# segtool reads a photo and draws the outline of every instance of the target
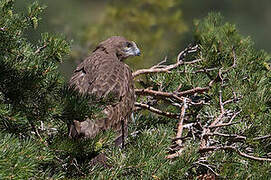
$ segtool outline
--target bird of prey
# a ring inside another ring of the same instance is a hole
[[[140,51],[135,42],[126,39],[120,36],[113,36],[102,42],[93,50],[92,54],[88,57],[80,64],[78,66],[74,72],[69,82],[69,86],[83,94],[88,94],[103,98],[109,96],[109,94],[113,95],[116,100],[116,103],[107,105],[103,112],[107,117],[95,119],[86,119],[85,121],[81,122],[74,120],[72,125],[69,128],[69,137],[81,137],[90,138],[96,136],[101,131],[111,128],[115,129],[121,135],[116,143],[120,144],[121,140],[127,132],[127,122],[131,115],[133,109],[135,98],[134,87],[132,73],[128,65],[127,65],[122,61],[131,56],[140,56]]]

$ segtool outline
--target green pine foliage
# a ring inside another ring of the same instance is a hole
[[[202,155],[198,152],[200,145],[200,139],[188,139],[184,144],[182,155],[174,159],[165,159],[176,133],[176,125],[179,120],[166,118],[145,112],[138,112],[134,114],[134,119],[129,125],[129,134],[126,147],[121,149],[114,146],[115,132],[109,131],[100,134],[93,139],[85,140],[74,140],[68,138],[67,124],[72,120],[81,120],[101,111],[104,104],[114,100],[101,100],[94,97],[82,96],[66,88],[66,84],[58,69],[65,56],[69,53],[70,45],[63,37],[46,33],[42,34],[40,39],[37,43],[30,42],[25,32],[30,29],[36,28],[41,19],[39,14],[45,9],[34,2],[24,14],[15,11],[12,0],[0,0],[0,134],[0,179],[148,179],[195,179],[209,171],[196,163]],[[203,60],[193,64],[183,65],[169,73],[152,74],[144,77],[145,85],[150,86],[155,90],[162,90],[170,93],[179,87],[181,92],[197,87],[210,87],[209,91],[203,94],[197,94],[186,96],[195,101],[204,101],[208,103],[197,106],[189,106],[185,123],[199,121],[203,126],[210,123],[210,117],[217,117],[220,113],[219,96],[221,91],[223,102],[235,96],[240,97],[238,101],[226,104],[224,108],[232,112],[241,111],[233,121],[237,123],[232,126],[224,127],[221,133],[242,135],[248,137],[245,141],[238,144],[237,148],[242,151],[248,148],[253,149],[252,155],[258,157],[270,157],[271,139],[255,140],[253,138],[271,133],[271,84],[270,55],[263,51],[256,50],[251,39],[241,36],[235,26],[224,21],[220,14],[210,14],[204,20],[196,20],[194,30],[195,44],[199,45],[199,51],[185,58],[186,63],[194,58]],[[223,150],[210,152],[205,158],[224,179],[269,179],[271,166],[269,162],[260,162],[242,157],[232,151]],[[152,6],[145,7],[152,12],[157,12],[157,8],[162,7],[162,12],[167,11],[174,5],[175,1],[161,2]],[[175,113],[180,113],[179,109],[162,101],[157,101],[156,107]],[[218,136],[213,139],[223,144],[230,143],[227,138]],[[115,10],[111,9],[112,20],[117,17]],[[148,23],[140,25],[143,29],[150,27]],[[162,31],[170,21],[165,20]],[[176,17],[172,19],[173,25],[177,23]],[[154,16],[152,23],[159,22]],[[145,1],[152,5],[153,1]],[[139,16],[139,8],[135,10]],[[178,13],[172,16],[179,17]],[[126,12],[124,8],[120,13]],[[149,14],[145,12],[141,16]]]
[[[0,173],[1,179],[27,179],[31,177],[41,178],[50,176],[55,177],[60,177],[62,173],[50,174],[50,172],[53,167],[48,165],[54,163],[54,153],[43,144],[50,133],[57,124],[54,116],[62,113],[59,93],[63,88],[64,81],[59,72],[58,67],[63,58],[69,51],[69,44],[61,36],[50,35],[46,33],[42,35],[41,40],[35,44],[29,42],[25,34],[26,30],[37,27],[40,17],[40,13],[45,9],[34,2],[28,9],[27,13],[23,14],[16,12],[13,0],[1,0],[0,3],[0,60],[0,104],[1,158],[1,171]]]
[[[52,116],[58,113],[59,109],[57,106],[58,102],[58,94],[62,87],[64,82],[58,71],[58,66],[64,55],[66,55],[69,51],[69,44],[62,38],[55,36],[49,36],[47,33],[43,34],[41,39],[36,45],[32,44],[23,36],[27,28],[33,28],[37,25],[40,14],[44,8],[35,3],[30,6],[27,14],[18,14],[13,9],[13,1],[5,1],[1,1],[1,19],[0,23],[1,31],[1,41],[0,48],[1,54],[0,61],[0,71],[1,75],[0,80],[1,104],[3,108],[5,116],[3,117],[4,121],[1,121],[0,126],[12,131],[13,124],[18,120],[21,126],[18,126],[16,132],[19,133],[28,134],[32,129],[28,126],[29,122],[33,126],[41,121],[49,122],[52,118]]]
[[[244,151],[248,148],[254,149],[251,155],[258,157],[268,157],[271,149],[270,139],[260,140],[253,140],[253,138],[265,135],[269,135],[271,131],[271,119],[270,115],[271,109],[271,73],[269,67],[270,55],[262,50],[257,50],[253,47],[253,43],[249,37],[245,38],[239,34],[235,26],[229,23],[225,23],[220,14],[212,13],[203,20],[196,20],[194,23],[195,27],[194,31],[195,43],[199,45],[199,52],[186,58],[185,61],[188,62],[192,59],[201,59],[201,61],[195,65],[184,65],[175,70],[170,73],[149,75],[145,78],[149,80],[147,84],[155,90],[162,90],[168,92],[173,92],[181,84],[180,92],[198,87],[210,87],[209,93],[186,96],[196,102],[204,101],[209,104],[198,106],[190,106],[187,111],[187,123],[195,122],[199,121],[203,127],[211,123],[210,117],[218,117],[221,112],[219,100],[219,93],[221,92],[223,101],[229,100],[234,96],[241,97],[240,101],[227,104],[223,107],[231,113],[241,111],[233,121],[237,124],[228,127],[224,127],[220,133],[242,135],[247,137],[245,143],[238,143],[237,150]],[[265,179],[270,176],[270,170],[271,164],[267,162],[263,163],[251,160],[241,157],[236,153],[228,151],[216,151],[211,153],[207,160],[216,166],[220,176],[229,179],[242,179],[246,178]],[[188,148],[192,146],[194,150],[199,148],[200,139],[188,140],[185,144]],[[155,106],[171,112],[178,112],[178,109],[170,105],[164,106],[158,101]],[[230,143],[228,138],[222,137],[216,137],[213,139],[225,145]],[[201,173],[202,169],[197,167],[193,178],[197,174]],[[213,80],[215,80],[211,87],[209,83]],[[186,131],[183,136],[188,135]],[[214,69],[211,72],[207,69]],[[198,159],[194,158],[194,163]],[[184,154],[180,159],[187,155]],[[218,75],[221,71],[221,77]],[[157,123],[156,119],[153,123]]]
[[[67,87],[66,83],[59,71],[59,66],[65,57],[70,51],[70,43],[65,40],[61,35],[51,35],[47,33],[41,34],[41,39],[35,43],[30,42],[26,35],[26,31],[37,28],[40,19],[40,15],[45,7],[39,5],[36,2],[30,5],[26,13],[16,12],[13,0],[1,0],[0,3],[0,75],[0,117],[1,147],[1,166],[0,179],[27,179],[31,177],[36,178],[59,178],[65,176],[77,175],[78,171],[71,163],[75,159],[82,159],[82,162],[78,161],[82,167],[85,162],[97,154],[105,143],[97,137],[95,140],[89,140],[75,141],[68,138],[68,132],[67,125],[74,119],[81,121],[95,113],[96,116],[103,108],[105,103],[114,102],[113,96],[108,99],[97,99],[96,97],[82,96]],[[104,137],[112,137],[109,132]]]
[[[52,152],[45,150],[46,147],[43,147],[41,143],[36,142],[37,140],[29,138],[22,140],[18,138],[13,135],[1,132],[0,135],[0,179],[25,179],[34,178],[38,179],[43,178],[50,176],[50,170],[52,170],[52,167],[45,167],[53,161],[54,155]],[[59,174],[57,176],[53,175],[52,178],[59,178],[63,175]]]

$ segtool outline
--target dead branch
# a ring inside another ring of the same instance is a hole
[[[186,100],[186,98],[184,98],[183,101],[183,105],[181,110],[181,114],[177,129],[177,133],[175,139],[176,139],[175,143],[179,146],[180,149],[176,152],[165,157],[168,159],[176,158],[177,157],[181,155],[183,150],[182,141],[181,137],[182,137],[183,128],[184,128],[183,124],[186,110],[188,107]]]
[[[180,120],[178,124],[178,128],[176,136],[177,139],[181,137],[182,136],[183,128],[183,124],[186,110],[188,107],[188,106],[186,102],[186,98],[184,98],[183,101],[183,107],[182,105]],[[182,140],[177,140],[176,143],[177,144],[180,146],[182,146]]]
[[[239,111],[234,113],[229,122],[227,123],[221,123],[214,125],[210,125],[209,128],[216,128],[220,127],[229,126],[235,124],[240,123],[240,121],[238,122],[232,122],[235,117],[240,114],[242,110]],[[224,102],[223,104],[225,104]]]
[[[230,138],[241,140],[246,140],[246,137],[244,136],[239,135],[235,134],[227,134],[215,132],[213,133],[204,134],[207,136],[220,136]]]
[[[239,122],[235,122],[223,123],[211,126],[208,127],[211,128],[209,129],[222,127],[229,126],[240,123],[240,120]]]
[[[138,97],[147,96],[147,102],[141,102],[135,103],[135,107],[139,109],[146,109],[156,114],[171,118],[178,119],[177,130],[176,136],[173,139],[173,144],[170,148],[169,154],[165,157],[168,159],[172,159],[181,156],[185,146],[184,141],[187,139],[191,139],[195,140],[200,139],[200,144],[199,151],[203,156],[208,155],[206,152],[221,150],[228,150],[236,152],[239,156],[250,159],[260,161],[271,161],[271,159],[261,157],[257,157],[243,152],[236,148],[240,146],[240,149],[245,148],[247,137],[241,134],[233,134],[227,133],[225,127],[232,126],[235,124],[240,123],[241,120],[235,122],[236,117],[243,111],[240,110],[227,109],[229,104],[237,103],[242,99],[242,95],[238,95],[232,88],[233,97],[231,99],[223,100],[222,92],[227,84],[227,75],[226,73],[237,66],[237,58],[233,46],[232,51],[233,62],[231,66],[226,68],[220,67],[203,68],[199,62],[203,60],[201,59],[187,60],[186,58],[189,53],[197,52],[198,46],[190,47],[179,53],[174,64],[166,65],[167,57],[166,57],[159,63],[148,69],[142,69],[134,72],[133,77],[135,78],[140,75],[155,73],[172,73],[175,68],[177,73],[186,73],[186,70],[178,70],[179,66],[191,65],[195,69],[190,73],[194,74],[199,73],[206,73],[210,80],[206,87],[197,87],[184,91],[180,91],[184,84],[177,84],[178,88],[177,88],[171,92],[165,92],[164,88],[169,84],[158,83],[158,90],[152,90],[151,88],[141,89],[135,89],[135,93]],[[220,88],[219,95],[219,114],[216,116],[207,116],[207,122],[205,124],[201,124],[201,114],[198,114],[195,121],[184,124],[186,117],[190,117],[193,113],[194,109],[191,109],[191,114],[187,113],[188,106],[193,107],[200,105],[208,104],[208,101],[200,98],[196,101],[193,95],[208,92],[214,83],[219,83]],[[175,113],[164,111],[150,105],[159,100],[165,102],[178,109],[181,112]],[[219,175],[212,166],[199,160],[194,163],[198,166],[203,166],[210,170],[214,175],[219,176]],[[254,138],[251,140],[258,141],[271,138],[271,134]],[[224,137],[227,141],[227,145],[225,147],[220,140]],[[188,133],[183,136],[183,132],[184,128],[188,128]],[[211,71],[217,73],[215,77],[211,76]],[[147,85],[143,87],[149,87]]]
[[[224,146],[220,147],[212,146],[208,146],[210,147],[200,148],[199,151],[202,152],[210,151],[225,150],[229,150],[234,151],[239,155],[246,158],[253,160],[260,161],[266,161],[271,162],[271,159],[267,158],[263,158],[250,155],[243,152],[242,152],[235,147],[231,146]]]
[[[209,90],[209,87],[203,87],[205,88],[197,87],[196,88],[181,92],[170,93],[168,92],[156,91],[149,89],[135,89],[135,94],[139,96],[143,95],[148,96],[150,96],[164,99],[167,98],[175,99],[176,100],[180,102],[184,101],[182,100],[184,99],[180,96],[184,96],[193,94],[197,93],[201,93],[205,92]]]
[[[162,61],[156,65],[148,69],[141,69],[134,72],[133,75],[134,79],[137,76],[144,74],[157,73],[167,72],[167,73],[176,68],[182,65],[189,64],[193,64],[198,62],[202,60],[201,59],[197,59],[190,61],[185,62],[183,61],[187,54],[192,53],[197,51],[198,45],[195,45],[197,46],[187,48],[183,51],[179,53],[177,57],[176,62],[177,63],[165,66],[162,66],[161,64],[166,62],[166,58]]]
[[[255,140],[262,140],[266,139],[271,138],[271,134],[267,135],[254,138],[252,139]]]
[[[217,177],[221,176],[216,172],[215,171],[211,166],[200,161],[195,162],[192,164],[196,165],[200,165],[205,167],[211,171],[216,177]]]
[[[150,111],[159,115],[165,116],[169,118],[179,119],[179,115],[174,113],[162,111],[147,104],[146,104],[135,102],[135,106],[141,108],[146,109]]]
[[[208,68],[204,69],[200,69],[193,72],[191,72],[195,74],[198,73],[205,73],[213,71],[219,69],[217,68]]]
[[[183,65],[189,64],[193,64],[201,61],[201,59],[194,59],[196,60],[188,61],[189,62],[178,61],[177,63],[163,67],[159,67],[146,69],[141,69],[134,72],[133,75],[134,79],[137,76],[144,74],[159,73],[170,73],[171,71],[171,70],[175,69],[180,66]]]
[[[207,91],[211,88],[207,87],[200,88],[202,87],[196,87],[196,88],[180,92],[177,92],[177,95],[180,96],[184,96],[193,94],[198,93],[202,93]]]
[[[44,45],[38,48],[35,52],[35,54],[38,54],[39,53],[47,47],[47,44]]]
[[[176,100],[180,102],[182,102],[183,98],[177,96],[176,94],[172,93],[159,91],[155,91],[150,89],[135,89],[135,94],[139,96],[143,95],[148,96],[150,96],[163,99],[167,98],[171,98]]]

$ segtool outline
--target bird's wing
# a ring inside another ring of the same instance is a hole
[[[104,56],[91,56],[81,63],[75,71],[70,81],[70,86],[74,86],[74,88],[78,90],[82,93],[94,94],[100,97],[105,97],[111,94],[116,100],[120,101],[123,96],[128,92],[130,88],[128,87],[131,83],[131,72],[127,65],[126,65],[113,57],[108,56],[102,57]]]

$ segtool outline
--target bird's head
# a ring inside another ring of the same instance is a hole
[[[141,53],[135,42],[131,41],[128,40],[123,37],[119,36],[113,36],[100,43],[98,47],[93,51],[95,51],[100,48],[107,53],[111,54],[115,54],[118,58],[121,61],[131,56],[140,56]]]

